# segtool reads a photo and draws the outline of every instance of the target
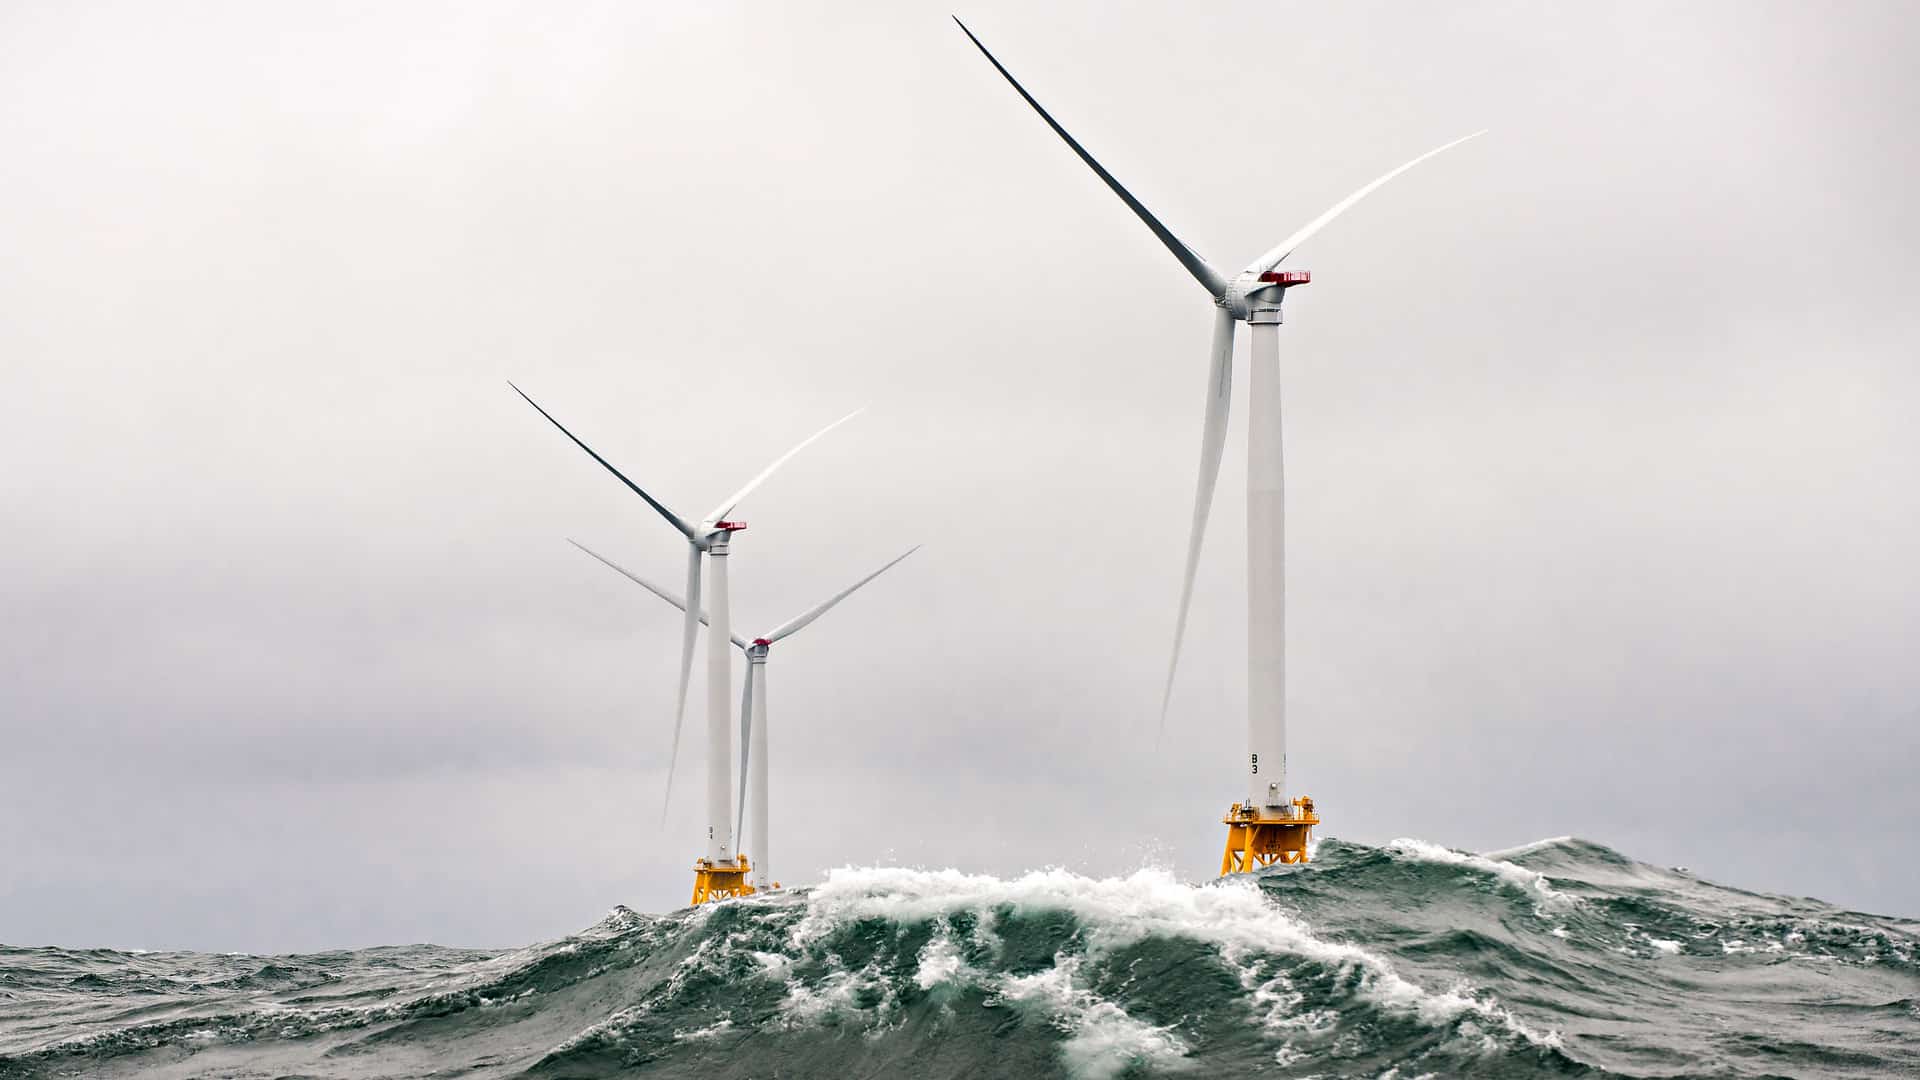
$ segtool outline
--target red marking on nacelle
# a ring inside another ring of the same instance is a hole
[[[1297,271],[1268,271],[1261,274],[1258,279],[1261,283],[1291,285],[1308,283],[1311,279],[1310,271],[1299,270]]]
[[[751,644],[755,646],[770,646],[772,643],[768,638],[755,638]]]
[[[714,524],[717,529],[729,532],[744,530],[748,525],[743,521],[719,521]]]

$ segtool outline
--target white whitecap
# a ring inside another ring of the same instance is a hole
[[[1574,902],[1573,898],[1553,888],[1549,879],[1543,874],[1504,860],[1451,849],[1416,838],[1398,838],[1386,845],[1385,849],[1398,855],[1424,862],[1468,868],[1494,877],[1518,891],[1535,899],[1540,910],[1570,906]]]

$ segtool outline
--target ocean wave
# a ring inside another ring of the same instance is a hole
[[[1126,1067],[1164,1066],[1187,1055],[1189,1045],[1168,1025],[1135,1020],[1122,1002],[1095,993],[1103,969],[1131,948],[1150,941],[1187,941],[1210,947],[1246,991],[1245,1006],[1270,1033],[1288,1034],[1284,1009],[1305,1007],[1305,995],[1274,993],[1275,980],[1292,981],[1285,972],[1256,982],[1253,975],[1275,959],[1308,966],[1325,993],[1354,995],[1437,1028],[1476,1018],[1467,1036],[1483,1047],[1493,1030],[1542,1046],[1557,1046],[1557,1037],[1520,1023],[1486,993],[1461,983],[1433,992],[1404,978],[1385,958],[1357,945],[1324,937],[1244,879],[1196,885],[1179,882],[1165,869],[1143,869],[1125,877],[1092,878],[1059,869],[1032,872],[1012,879],[948,870],[847,867],[830,872],[825,882],[807,891],[805,914],[792,926],[792,946],[802,952],[848,928],[873,920],[904,927],[932,923],[940,927],[921,952],[913,981],[923,989],[964,978],[1000,1000],[1034,1005],[1071,1038],[1062,1049],[1078,1076],[1106,1077]],[[1010,920],[1065,915],[1074,921],[1068,944],[1043,971],[1026,974],[1006,971],[993,927]],[[953,936],[953,921],[962,915],[973,945],[995,960],[993,968],[971,966]],[[822,1016],[817,993],[807,988],[803,999],[809,1016]]]
[[[1758,1074],[1845,1076],[1920,1073],[1920,975],[1915,924],[1739,890],[1634,861],[1593,842],[1561,837],[1486,856],[1403,837],[1379,848],[1327,839],[1314,863],[1195,884],[1155,868],[1109,878],[1050,869],[1009,876],[895,867],[840,867],[814,885],[659,916],[621,909],[566,939],[499,953],[420,947],[277,957],[0,948],[0,1077],[286,1074],[319,1077],[477,1076],[766,1075],[1060,1076],[1096,1080],[1221,1070],[1305,1077]]]
[[[1385,850],[1399,856],[1441,865],[1461,867],[1493,878],[1534,900],[1538,906],[1536,910],[1543,915],[1549,910],[1562,909],[1574,903],[1573,898],[1554,889],[1548,876],[1504,859],[1458,851],[1414,838],[1398,838],[1386,845]],[[1541,846],[1556,841],[1546,841]]]

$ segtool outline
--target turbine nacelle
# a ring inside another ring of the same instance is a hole
[[[733,533],[747,528],[746,522],[726,520],[712,521],[703,521],[697,530],[698,538],[693,542],[703,550],[710,548],[719,541]]]
[[[1216,300],[1216,304],[1228,312],[1238,321],[1248,321],[1255,310],[1268,310],[1280,308],[1286,289],[1311,282],[1311,272],[1303,270],[1272,270],[1260,271],[1255,267],[1249,267],[1230,282],[1225,295]]]

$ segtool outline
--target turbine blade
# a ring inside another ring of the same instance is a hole
[[[699,622],[701,583],[701,549],[690,543],[686,590],[688,601],[681,609],[686,613],[683,623],[683,639],[674,722],[674,732],[666,788],[666,798],[670,800],[671,791],[681,733],[695,644]],[[663,803],[663,821],[667,812]]]
[[[1060,125],[956,16],[954,21],[988,60],[1045,122],[1105,183],[1152,232],[1197,281],[1216,298],[1226,295],[1227,283],[1203,258],[1180,240],[1129,192]]]
[[[765,636],[769,643],[776,642],[802,629],[851,594],[918,550],[921,545],[916,545],[879,568],[830,598],[778,627]]]
[[[704,521],[710,525],[723,519],[742,500],[782,465],[808,446],[829,432],[860,414],[865,408],[858,409],[835,421],[800,443],[765,468],[744,486],[711,512]]]
[[[632,481],[571,432],[515,385],[509,381],[510,386],[554,426],[645,501],[684,535],[693,539],[694,531],[692,526],[671,511]]]
[[[744,811],[747,795],[751,740],[751,712],[753,697],[752,665],[749,664],[744,681],[741,709],[740,734],[740,754],[736,826],[734,831],[736,851],[744,851],[746,846],[744,840]]]
[[[1216,310],[1198,476],[1187,558],[1160,718],[1160,733],[1164,732],[1200,555],[1224,447],[1232,385],[1232,366],[1235,320],[1231,313],[1223,308]]]
[[[1346,197],[1248,266],[1247,273],[1257,275],[1272,270],[1295,249],[1345,211],[1383,185],[1430,158],[1485,133],[1483,129],[1433,149],[1407,162],[1374,180]]]
[[[580,550],[664,600],[682,612],[687,611],[687,605],[679,595],[636,574],[569,537],[568,542]],[[749,644],[737,635],[731,635],[734,645],[744,651]],[[699,616],[701,625],[709,625],[706,613],[702,611]]]

